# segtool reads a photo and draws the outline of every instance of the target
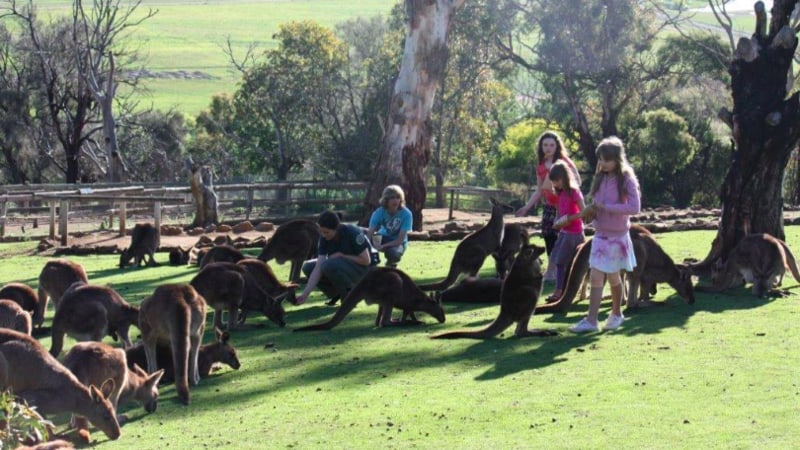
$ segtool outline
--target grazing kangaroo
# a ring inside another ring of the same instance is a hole
[[[138,324],[139,309],[135,306],[129,304],[115,291],[109,287],[94,285],[89,285],[83,282],[75,282],[63,295],[52,322],[52,331],[51,354],[57,357],[63,348],[64,335],[67,334],[78,341],[102,341],[103,337],[108,335],[115,339],[119,338],[126,348],[132,346],[129,336],[129,326]]]
[[[500,247],[492,255],[495,260],[495,265],[498,278],[503,279],[506,275],[512,264],[516,255],[524,244],[528,242],[529,238],[527,230],[519,224],[505,224],[504,229],[503,238]]]
[[[191,285],[184,284],[165,284],[156,288],[153,294],[143,300],[140,307],[139,324],[146,355],[148,372],[153,373],[158,369],[156,348],[159,341],[168,342],[172,351],[175,382],[179,400],[186,405],[190,404],[189,380],[194,385],[198,384],[200,378],[199,374],[198,359],[200,344],[205,328],[206,302]]]
[[[800,278],[795,257],[785,242],[766,233],[758,233],[745,236],[729,255],[726,261],[718,260],[712,271],[712,286],[698,286],[696,290],[707,292],[719,292],[748,283],[752,283],[752,293],[759,297],[770,295],[782,295],[784,293],[773,288],[781,284],[786,268],[790,270],[796,281],[800,282]]]
[[[499,278],[478,278],[473,280],[465,279],[459,284],[437,294],[437,299],[444,303],[453,303],[457,302],[470,303],[499,303],[503,280]]]
[[[4,299],[11,300],[20,305],[22,309],[30,313],[33,325],[37,327],[41,327],[44,321],[45,309],[46,304],[40,301],[35,291],[27,285],[22,283],[7,283],[0,291],[0,299]]]
[[[319,229],[317,224],[311,220],[300,219],[287,222],[278,227],[274,234],[266,243],[258,259],[265,262],[275,259],[281,265],[287,261],[291,262],[289,281],[295,282],[300,278],[303,262],[317,256],[317,244],[319,237]]]
[[[226,262],[235,263],[245,258],[245,256],[237,249],[229,245],[219,245],[209,249],[200,260],[199,267],[201,270],[208,264],[216,262]]]
[[[676,265],[672,259],[663,249],[648,230],[640,226],[633,225],[630,230],[631,238],[634,245],[634,250],[637,261],[637,265],[632,272],[628,274],[627,279],[628,284],[627,309],[651,305],[650,294],[655,292],[656,283],[667,283],[689,304],[693,304],[695,299],[690,270],[686,266]]]
[[[539,256],[545,252],[545,248],[526,244],[519,252],[502,284],[500,299],[500,312],[497,318],[490,324],[481,330],[471,331],[466,330],[442,333],[430,337],[434,339],[450,339],[461,338],[484,339],[490,338],[499,334],[516,322],[515,337],[540,336],[552,336],[558,334],[551,330],[529,330],[528,325],[537,303],[541,290],[543,279]]]
[[[38,299],[41,304],[42,312],[46,310],[48,299],[52,300],[55,310],[57,310],[60,300],[64,292],[75,282],[80,281],[88,284],[88,278],[85,271],[81,265],[65,259],[54,259],[47,262],[40,273],[38,281]]]
[[[637,263],[633,272],[626,274],[628,289],[626,302],[628,309],[652,304],[649,300],[650,295],[654,293],[657,283],[668,283],[687,303],[692,304],[695,298],[690,271],[686,267],[675,264],[648,230],[638,225],[631,225],[630,234]],[[579,246],[570,268],[563,295],[556,301],[537,307],[536,314],[557,312],[565,313],[573,303],[589,271],[589,259],[592,243],[592,238]]]
[[[0,299],[0,328],[6,328],[15,330],[25,334],[31,335],[32,329],[32,322],[31,315],[26,311],[17,303],[11,300],[4,299]]]
[[[140,268],[143,260],[148,267],[159,266],[154,259],[154,255],[160,244],[160,232],[151,223],[135,224],[132,233],[130,246],[122,251],[120,256],[119,267],[124,268],[130,265],[131,259],[134,259],[134,265]],[[145,261],[146,256],[150,260]]]
[[[237,264],[226,262],[218,262],[207,265],[189,282],[214,310],[214,326],[222,328],[222,312],[228,310],[228,331],[232,330],[240,326],[237,318],[239,309],[261,311],[268,318],[281,327],[285,326],[285,312],[280,301],[276,300],[265,291],[257,280],[244,267]]]
[[[341,305],[332,318],[327,322],[295,329],[294,331],[328,330],[333,328],[341,322],[363,298],[367,304],[379,304],[379,309],[375,322],[375,326],[390,326],[400,324],[409,318],[416,323],[414,311],[422,311],[431,315],[441,323],[445,322],[445,314],[441,304],[423,292],[406,273],[396,268],[384,267],[374,267],[355,285],[342,301]],[[399,322],[392,322],[392,311],[394,307],[403,310],[403,319]]]
[[[283,283],[278,280],[270,266],[268,264],[257,259],[248,259],[240,260],[237,264],[245,269],[254,279],[264,291],[277,300],[278,299],[288,301],[293,304],[296,304],[295,291],[299,285],[293,282]]]
[[[51,355],[47,351],[38,341],[29,336],[12,330],[0,329],[0,353],[8,365],[9,369],[5,377],[5,387],[11,389],[14,393],[36,409],[41,415],[69,413],[82,416],[113,440],[120,438],[120,429],[113,406],[107,397],[115,390],[115,382],[110,379],[104,381],[99,389],[93,385],[88,387],[82,384],[72,372]]]
[[[216,342],[201,345],[198,352],[198,371],[201,379],[209,376],[213,368],[221,363],[225,364],[236,370],[240,368],[241,364],[235,349],[230,343],[230,334],[217,328],[215,330]],[[160,381],[168,383],[175,381],[173,375],[174,371],[171,348],[159,343],[156,350],[158,366],[164,369],[165,373]],[[135,365],[146,366],[147,362],[143,345],[139,344],[126,350],[129,369]]]
[[[100,384],[105,380],[110,379],[114,380],[114,390],[107,397],[117,413],[117,419],[121,425],[128,418],[119,414],[119,406],[132,399],[144,405],[145,410],[151,413],[156,410],[159,395],[157,383],[165,371],[161,370],[149,375],[138,366],[133,369],[128,368],[126,355],[125,351],[100,342],[82,342],[73,346],[63,359],[63,363],[76,377],[85,386]],[[80,434],[85,440],[89,441],[88,425],[84,417],[76,417],[75,422]]]
[[[496,251],[500,246],[504,236],[503,207],[493,199],[491,199],[493,206],[490,220],[484,227],[466,236],[458,245],[452,258],[447,278],[437,283],[427,284],[418,286],[424,291],[437,290],[443,290],[452,285],[461,273],[468,273],[470,277],[476,277],[487,256]]]

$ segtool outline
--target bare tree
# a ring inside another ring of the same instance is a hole
[[[431,129],[429,121],[437,89],[443,78],[448,57],[447,37],[454,12],[463,4],[465,0],[406,0],[407,32],[400,71],[394,87],[386,129],[381,151],[376,167],[375,174],[366,193],[365,207],[368,214],[376,207],[383,188],[389,184],[399,184],[404,188],[407,205],[412,212],[415,230],[422,230],[422,209],[426,198],[425,173],[431,154]]]

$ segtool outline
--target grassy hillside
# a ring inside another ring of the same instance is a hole
[[[201,71],[209,79],[166,78],[162,79],[150,78],[145,83],[151,94],[141,99],[144,104],[152,103],[159,109],[174,108],[192,117],[209,104],[212,95],[222,92],[233,92],[239,79],[238,74],[234,73],[222,48],[229,37],[240,56],[250,44],[255,44],[262,51],[276,45],[272,37],[281,23],[311,19],[327,26],[360,16],[388,15],[395,2],[391,0],[212,0],[205,1],[189,0],[143,0],[140,12],[150,9],[158,10],[156,16],[144,22],[130,37],[130,46],[138,48],[147,59],[147,68],[155,72],[172,73],[181,70],[189,72]],[[42,15],[70,15],[72,0],[36,0],[35,4]]]

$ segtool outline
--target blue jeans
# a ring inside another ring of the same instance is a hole
[[[400,245],[384,248],[381,250],[384,254],[387,260],[386,263],[387,266],[396,266],[401,259],[407,247],[407,244],[402,244]]]
[[[344,258],[333,258],[323,261],[321,268],[321,276],[317,286],[328,298],[332,298],[336,296],[343,298],[367,272],[370,266],[362,266]],[[308,278],[317,263],[317,259],[312,259],[303,264],[302,271]]]

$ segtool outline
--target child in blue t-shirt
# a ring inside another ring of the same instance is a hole
[[[386,257],[386,266],[396,268],[408,245],[407,233],[412,230],[413,222],[412,212],[404,204],[404,193],[401,187],[397,185],[389,185],[383,191],[379,206],[371,215],[367,236],[372,236],[377,231],[380,238],[379,242],[376,238],[373,243],[377,250],[383,252]]]

